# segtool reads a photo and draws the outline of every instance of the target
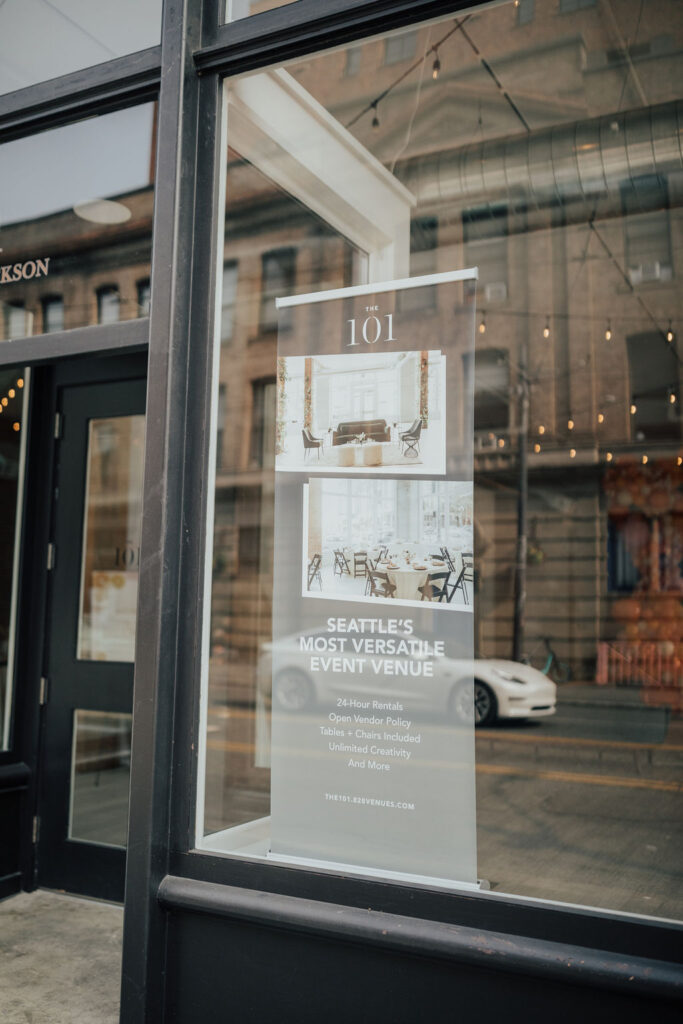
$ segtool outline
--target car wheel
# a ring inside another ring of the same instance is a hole
[[[495,696],[493,692],[487,684],[475,679],[474,684],[474,714],[475,726],[480,726],[491,724],[497,718],[497,708]]]
[[[310,678],[303,672],[295,668],[286,668],[279,672],[274,681],[274,701],[281,710],[293,712],[304,711],[313,701],[313,688]]]
[[[473,720],[473,706],[474,706],[472,681],[468,680],[464,680],[454,686],[450,696],[449,707],[451,713],[457,722],[464,724],[470,724]]]

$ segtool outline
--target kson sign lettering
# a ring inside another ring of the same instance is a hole
[[[31,260],[0,266],[0,284],[6,284],[23,280],[29,280],[35,277],[37,278],[48,275],[49,269],[50,257],[42,259]]]

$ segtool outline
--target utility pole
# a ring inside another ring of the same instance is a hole
[[[518,478],[517,527],[516,555],[514,585],[514,606],[512,659],[519,662],[523,659],[524,623],[526,595],[527,546],[528,490],[528,474],[527,455],[529,423],[528,341],[526,334],[520,348],[518,364],[518,429],[517,436]]]

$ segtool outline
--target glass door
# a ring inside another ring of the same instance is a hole
[[[143,476],[145,383],[144,379],[61,387],[58,396],[60,437],[56,446],[54,526],[48,569],[50,575],[44,727],[38,872],[40,884],[115,900],[123,899],[129,792],[133,678]]]

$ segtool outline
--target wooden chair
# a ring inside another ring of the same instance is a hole
[[[388,573],[371,570],[369,574],[370,592],[370,596],[374,597],[391,598],[395,598],[396,586],[389,579]]]
[[[345,574],[351,575],[350,569],[345,555],[342,549],[334,549],[334,558],[335,558],[333,571],[335,576],[339,572],[340,578]]]
[[[448,603],[450,603],[448,584],[451,574],[449,570],[445,572],[429,573],[427,578],[427,582],[422,586],[417,588],[422,595],[421,600],[426,600],[433,601],[436,599],[439,604],[444,600]],[[440,581],[443,581],[440,586]]]
[[[356,551],[354,554],[354,571],[353,575],[355,579],[359,576],[365,578],[367,575],[367,551]]]
[[[321,554],[316,553],[309,562],[307,572],[307,589],[311,591],[312,584],[314,580],[317,580],[319,584],[320,590],[322,590],[321,561]]]

